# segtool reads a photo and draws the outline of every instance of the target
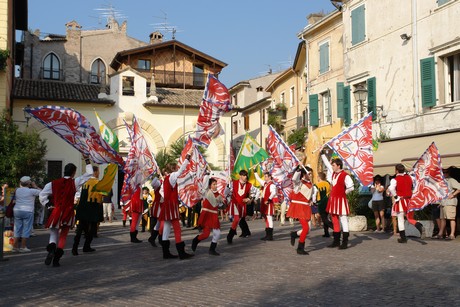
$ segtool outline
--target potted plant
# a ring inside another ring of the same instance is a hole
[[[10,55],[9,50],[6,50],[0,49],[0,70],[3,71],[5,70],[7,64],[7,60],[9,56]]]
[[[287,109],[286,105],[283,103],[279,103],[275,105],[275,112],[278,113],[276,114],[282,118],[280,119],[286,119],[286,115]]]

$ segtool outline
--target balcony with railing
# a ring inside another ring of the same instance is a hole
[[[173,88],[182,88],[184,87],[194,89],[203,89],[205,85],[206,79],[206,74],[198,73],[175,71],[157,70],[153,70],[156,86],[160,87]],[[143,69],[135,69],[148,80],[152,79],[151,78],[151,71]]]

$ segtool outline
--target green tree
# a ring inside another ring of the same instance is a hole
[[[35,182],[39,183],[43,183],[46,179],[45,157],[47,150],[46,142],[40,138],[39,134],[35,132],[21,132],[13,122],[7,118],[6,112],[3,112],[0,119],[0,177],[0,183],[6,182],[13,187],[17,187],[20,177],[27,175],[32,177]]]
[[[164,169],[167,164],[170,163],[175,162],[174,158],[168,153],[166,149],[161,149],[163,150],[158,151],[156,155],[155,154],[155,159],[160,169],[160,171]]]

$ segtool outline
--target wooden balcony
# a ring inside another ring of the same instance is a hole
[[[154,73],[155,83],[157,87],[174,88],[184,88],[184,84],[186,89],[204,89],[207,75],[202,73],[196,73],[176,71],[154,70],[153,73]],[[136,69],[139,73],[143,75],[147,80],[151,79],[151,70]]]

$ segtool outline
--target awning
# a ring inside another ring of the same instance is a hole
[[[416,161],[424,152],[432,142],[435,142],[441,156],[441,161],[444,168],[451,166],[455,166],[460,167],[460,131],[450,131],[440,134],[417,136],[390,141],[384,141],[379,144],[378,149],[374,154],[374,175],[384,175],[388,174],[393,175],[395,172],[395,165],[399,163],[403,164],[410,170]]]

